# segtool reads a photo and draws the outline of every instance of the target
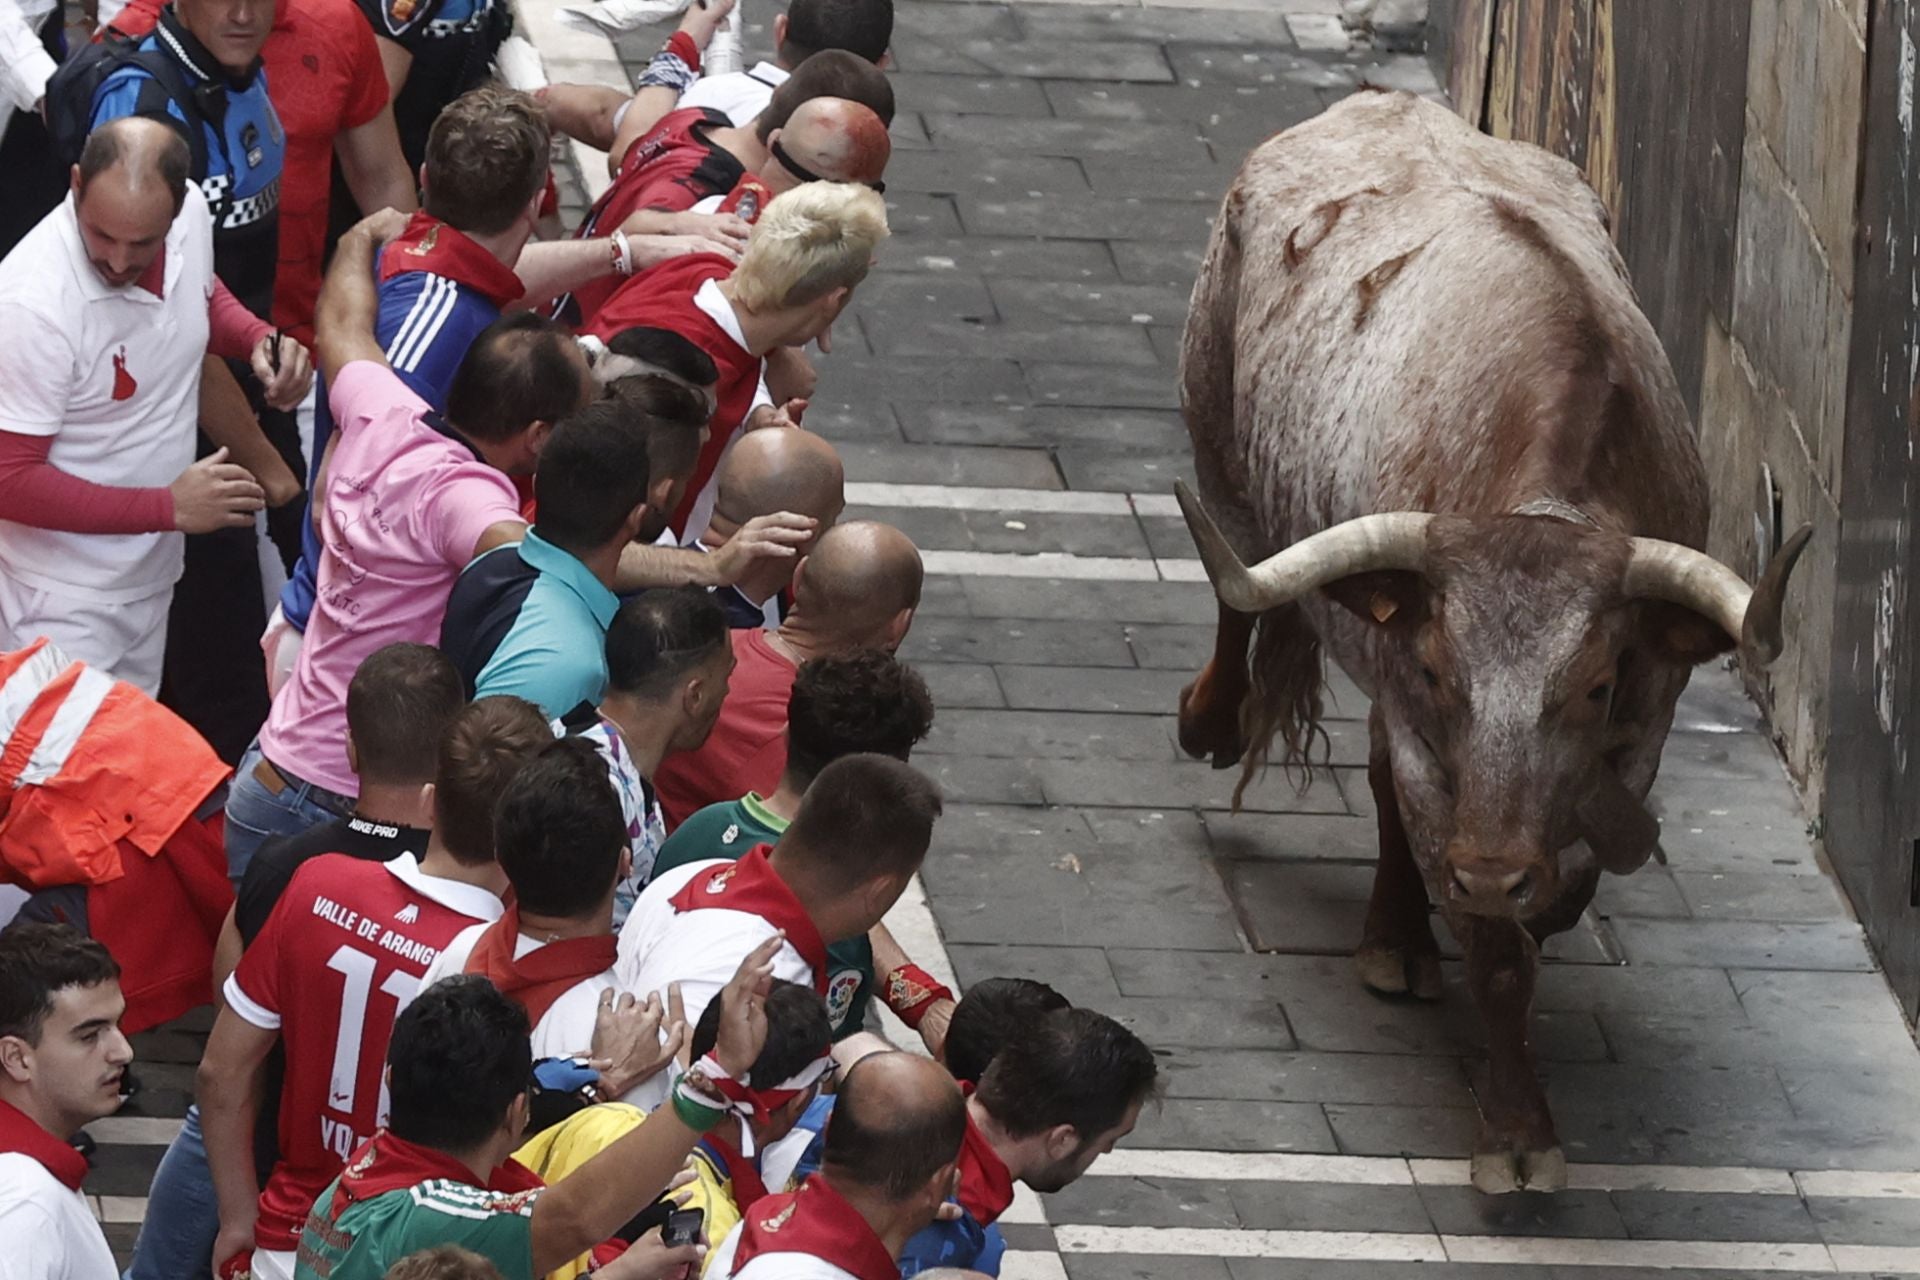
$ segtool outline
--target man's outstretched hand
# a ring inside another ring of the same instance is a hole
[[[764,1046],[767,1033],[765,1006],[773,975],[773,961],[786,941],[784,931],[777,932],[750,952],[732,978],[716,997],[722,1006],[714,1054],[719,1064],[736,1080],[745,1079]]]
[[[817,521],[811,517],[789,512],[779,512],[756,517],[749,521],[711,555],[715,575],[720,583],[730,585],[736,583],[754,561],[766,558],[792,559],[815,535]]]

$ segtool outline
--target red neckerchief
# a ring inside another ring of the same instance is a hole
[[[160,251],[136,281],[136,286],[149,292],[158,298],[164,299],[164,282],[166,259],[164,243]]]
[[[379,277],[383,283],[399,275],[414,272],[431,272],[481,292],[496,306],[503,308],[522,297],[526,288],[514,271],[464,233],[422,211],[414,213],[403,233],[385,247],[381,255]]]
[[[392,1191],[407,1189],[429,1181],[442,1180],[478,1187],[469,1168],[445,1153],[398,1138],[383,1128],[357,1150],[338,1178],[327,1216],[335,1221],[352,1205]],[[543,1180],[511,1158],[494,1170],[482,1189],[499,1193],[502,1201],[493,1207],[504,1213],[515,1208],[513,1201],[545,1187]]]
[[[735,214],[750,224],[756,223],[774,197],[774,193],[760,178],[748,172],[735,185],[718,207],[717,212]]]
[[[70,1190],[78,1192],[88,1171],[88,1162],[76,1149],[49,1132],[27,1115],[4,1101],[0,1101],[0,1153],[19,1153],[33,1159]]]
[[[810,1176],[797,1192],[765,1198],[752,1215],[745,1217],[735,1260],[736,1273],[760,1254],[796,1253],[820,1259],[853,1275],[859,1280],[897,1280],[899,1267],[869,1223],[819,1175]]]
[[[796,949],[812,970],[814,989],[824,997],[827,992],[828,962],[826,946],[817,929],[790,888],[774,873],[767,856],[772,846],[761,844],[734,863],[697,874],[669,899],[677,913],[710,908],[740,911],[758,917],[786,933],[786,941]]]
[[[757,1161],[743,1156],[733,1144],[716,1135],[708,1135],[699,1145],[706,1155],[717,1164],[722,1174],[733,1183],[733,1199],[740,1213],[744,1215],[769,1194]]]
[[[960,1173],[959,1185],[955,1197],[968,1214],[983,1226],[992,1225],[1010,1205],[1014,1195],[1013,1181],[1009,1170],[975,1122],[969,1108],[957,1163]],[[962,1094],[971,1099],[974,1091],[972,1084],[961,1082]]]
[[[556,1001],[581,982],[612,970],[617,958],[617,939],[612,935],[564,939],[548,943],[515,959],[520,919],[517,905],[512,905],[478,938],[463,972],[486,977],[502,993],[523,1006],[531,1023],[535,1026]]]

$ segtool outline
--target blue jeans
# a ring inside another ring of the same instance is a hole
[[[270,837],[297,835],[317,825],[352,814],[353,799],[277,770],[280,785],[277,791],[257,775],[264,760],[257,740],[249,746],[237,765],[226,805],[224,838],[231,880],[238,883],[259,846]]]
[[[198,1107],[189,1106],[184,1126],[163,1157],[151,1183],[146,1212],[124,1280],[181,1280],[209,1275],[213,1245],[219,1229],[218,1207],[199,1121]]]

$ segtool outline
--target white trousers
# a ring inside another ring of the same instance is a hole
[[[16,651],[45,635],[69,656],[155,697],[162,682],[168,614],[174,588],[170,586],[141,600],[109,604],[30,586],[0,572],[0,651]]]

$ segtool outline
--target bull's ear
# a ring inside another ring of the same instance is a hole
[[[1640,644],[1647,653],[1664,661],[1692,665],[1704,662],[1735,648],[1736,639],[1728,635],[1718,624],[1683,606],[1661,601],[1643,601],[1640,606]]]
[[[1426,620],[1428,613],[1425,581],[1419,573],[1401,570],[1382,570],[1354,574],[1333,581],[1320,588],[1328,597],[1371,625],[1387,628],[1413,627]]]

